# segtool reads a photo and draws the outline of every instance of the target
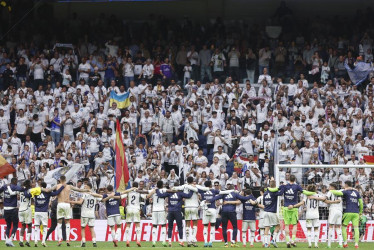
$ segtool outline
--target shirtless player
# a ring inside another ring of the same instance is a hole
[[[58,184],[56,189],[58,190],[60,187],[65,185],[65,188],[59,193],[57,197],[58,201],[57,210],[57,218],[58,222],[57,227],[58,242],[58,246],[61,246],[63,238],[62,235],[62,219],[65,219],[66,229],[66,238],[67,246],[70,246],[70,219],[72,218],[71,214],[70,197],[70,192],[72,191],[83,192],[90,192],[90,190],[86,189],[79,189],[71,185],[66,185],[66,177],[61,175],[60,179],[60,183]]]

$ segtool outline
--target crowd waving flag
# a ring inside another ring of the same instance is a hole
[[[115,153],[115,160],[116,158],[115,167],[115,178],[116,184],[115,184],[117,192],[124,191],[126,188],[129,181],[129,171],[125,153],[125,150],[122,137],[121,128],[119,120],[117,120],[116,128],[116,132]]]
[[[2,155],[0,155],[0,178],[3,178],[12,173],[16,172],[16,170],[13,166],[8,163]]]
[[[110,105],[111,107],[113,103],[117,103],[117,108],[122,109],[126,108],[131,105],[130,100],[130,92],[126,92],[125,94],[119,95],[115,93],[116,92],[112,90],[110,93]]]
[[[355,63],[353,68],[352,68],[347,64],[347,60],[344,65],[352,82],[356,85],[358,85],[365,81],[367,78],[370,72],[374,70],[374,68],[372,64],[361,61],[359,61]]]
[[[69,182],[76,174],[82,168],[79,164],[75,164],[71,167],[66,166],[57,168],[53,170],[48,171],[48,172],[44,178],[44,181],[49,185],[56,185],[61,176],[64,175],[66,178],[66,182]]]

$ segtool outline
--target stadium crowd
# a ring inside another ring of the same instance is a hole
[[[365,164],[363,156],[372,154],[374,145],[373,95],[374,87],[374,75],[370,74],[368,81],[358,86],[351,82],[344,64],[352,66],[358,61],[373,62],[373,33],[362,31],[359,37],[348,39],[340,36],[330,40],[300,34],[282,39],[258,38],[259,42],[249,42],[239,35],[241,29],[225,29],[224,23],[218,19],[214,26],[208,27],[202,37],[210,35],[217,38],[215,42],[204,42],[197,39],[181,42],[174,36],[181,31],[173,29],[163,37],[151,44],[134,39],[122,40],[116,36],[105,41],[82,39],[73,44],[9,41],[0,45],[0,79],[1,97],[0,112],[0,152],[17,171],[4,179],[5,184],[17,175],[19,185],[29,179],[34,187],[40,186],[47,172],[60,167],[82,166],[70,182],[79,188],[90,182],[96,192],[102,194],[108,185],[114,185],[116,119],[120,121],[131,183],[138,182],[140,190],[149,190],[160,180],[167,186],[173,187],[175,183],[183,184],[190,175],[201,186],[207,179],[224,190],[227,183],[232,183],[237,191],[249,187],[256,189],[268,184],[274,173],[275,159],[281,164],[304,164],[302,171],[291,167],[280,170],[280,180],[286,183],[293,174],[301,185],[316,184],[320,193],[326,193],[330,183],[335,182],[341,185],[348,180],[354,182],[364,199],[364,209],[370,219],[374,215],[373,192],[374,169],[333,168],[315,169],[312,165],[327,164],[352,165]],[[109,104],[111,90],[120,95],[129,92],[131,105],[125,109],[118,109],[116,103]],[[196,29],[187,20],[182,29],[189,35]],[[105,205],[97,209],[97,218],[105,218]],[[145,202],[142,217],[147,218],[149,202]],[[113,21],[110,17],[105,24],[97,24],[97,30]],[[140,29],[145,32],[151,29],[150,23]]]

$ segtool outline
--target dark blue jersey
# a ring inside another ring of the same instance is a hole
[[[246,200],[242,200],[243,208],[243,220],[256,220],[256,206],[252,205],[250,202],[250,200],[255,201],[256,199],[252,194],[248,196],[249,198],[249,200],[245,201]]]
[[[106,208],[106,212],[108,217],[119,215],[120,215],[120,211],[119,208],[120,204],[120,200],[118,199],[111,198],[105,202]],[[115,192],[114,196],[120,196],[120,193],[116,192]],[[103,199],[107,198],[108,196],[109,195],[105,194],[103,195]]]
[[[360,208],[359,199],[361,199],[361,197],[358,191],[356,190],[344,190],[342,191],[343,195],[343,198],[345,202],[345,208],[344,213],[360,213]]]
[[[166,192],[164,193],[160,193],[158,189],[156,189],[157,196],[161,198],[165,198],[168,197],[168,211],[171,212],[177,212],[182,210],[183,198],[191,198],[193,194],[193,192],[191,191],[187,194],[182,191],[174,193],[170,193]]]
[[[282,195],[283,193],[282,191],[272,192],[271,193],[268,189],[264,194],[264,196],[263,200],[265,208],[264,209],[265,212],[270,212],[275,213],[277,212],[278,196]]]
[[[35,196],[35,212],[48,212],[49,205],[50,199],[53,196],[55,196],[59,194],[64,188],[64,186],[61,186],[59,189],[52,192],[41,192],[39,195]]]
[[[210,203],[208,202],[214,198],[214,196],[215,196],[219,194],[219,190],[213,189],[208,190],[210,191],[205,191],[199,190],[199,192],[203,201],[207,201],[207,208],[211,208],[216,209],[215,201]]]
[[[17,201],[18,203],[17,197],[17,193],[13,193],[17,191],[22,192],[26,189],[20,187],[16,185],[11,184],[9,187],[10,187],[11,191],[9,191],[8,186],[9,185],[5,185],[0,188],[0,192],[4,192],[4,208],[17,208]]]
[[[214,201],[219,199],[223,199],[223,201],[237,201],[235,200],[247,201],[249,198],[249,196],[241,196],[238,192],[234,191],[232,191],[232,192],[228,194],[218,195],[213,198],[210,202],[214,202]],[[222,212],[235,212],[236,210],[236,205],[234,204],[225,204],[223,205],[222,206]]]
[[[280,191],[282,191],[284,196],[284,207],[288,207],[290,205],[296,205],[299,201],[299,192],[302,192],[303,190],[301,186],[297,184],[292,184],[288,183],[290,184],[283,185],[280,187]]]

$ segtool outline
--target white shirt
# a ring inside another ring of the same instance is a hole
[[[219,161],[218,163],[223,166],[226,167],[227,161],[231,160],[230,159],[230,158],[226,153],[218,154],[220,153],[215,153],[213,157],[213,158],[216,157],[217,157]]]
[[[261,74],[258,79],[258,83],[261,84],[264,79],[269,85],[272,84],[272,80],[270,75],[267,75]]]
[[[130,64],[131,63],[126,63],[124,67],[124,76],[127,77],[134,77],[134,65]]]
[[[263,123],[266,119],[266,115],[268,110],[266,106],[262,107],[261,106],[259,103],[256,107],[257,119],[257,123]]]
[[[165,211],[165,198],[162,198],[157,196],[157,193],[154,193],[152,197],[153,202],[152,209],[153,212],[158,212]],[[167,190],[165,189],[159,189],[160,194],[161,193],[163,193]]]
[[[330,213],[333,211],[338,211],[342,212],[343,211],[342,198],[338,196],[336,196],[329,191],[326,196],[328,200],[333,201],[340,200],[340,203],[336,204],[331,204],[329,205],[329,209]]]
[[[140,211],[140,200],[141,198],[146,199],[146,195],[138,193],[139,192],[132,191],[125,195],[122,195],[125,196],[125,198],[127,194],[127,208],[127,209],[138,210]],[[121,199],[122,197],[121,195]]]
[[[239,145],[243,147],[246,150],[247,154],[253,154],[253,146],[252,142],[254,138],[250,135],[249,134],[246,136],[242,136],[240,139]]]
[[[147,64],[143,66],[143,76],[147,76],[148,77],[152,75],[154,73],[152,73],[154,70],[154,66],[151,64],[147,65]]]
[[[35,64],[34,69],[34,80],[43,79],[44,79],[44,70],[42,66],[42,64]]]
[[[31,122],[32,132],[36,134],[39,133],[41,133],[43,129],[44,123],[40,120],[38,119],[37,121],[33,121]]]
[[[15,123],[17,126],[16,130],[17,134],[25,134],[26,132],[26,128],[29,123],[29,121],[26,116],[22,117],[17,117]]]
[[[306,219],[319,219],[319,201],[314,199],[309,199],[308,196],[304,195],[304,200],[303,198],[305,209],[306,207]],[[320,197],[322,197],[318,194],[317,194],[314,196]]]
[[[82,199],[83,197],[83,202],[81,208],[81,217],[84,218],[95,218],[95,208],[97,201],[101,200],[101,198],[99,198],[95,197],[90,194],[88,194],[84,193]]]
[[[91,69],[91,67],[89,63],[87,62],[84,64],[81,63],[79,66],[78,70],[80,70],[87,71]],[[80,72],[80,78],[87,78],[89,77],[89,73],[84,72]]]

